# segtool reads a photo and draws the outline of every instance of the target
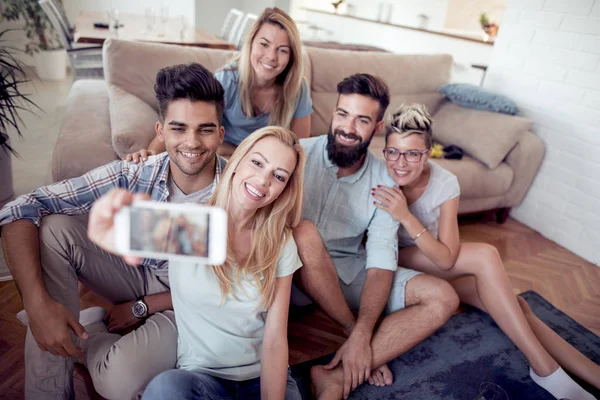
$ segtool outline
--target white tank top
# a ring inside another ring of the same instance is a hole
[[[410,211],[437,240],[438,232],[440,212],[440,206],[446,202],[460,195],[460,188],[457,177],[447,170],[433,162],[428,161],[428,165],[430,169],[430,177],[426,188],[422,195],[413,203],[409,207]],[[401,225],[398,232],[398,241],[399,247],[407,247],[415,245],[405,228]]]

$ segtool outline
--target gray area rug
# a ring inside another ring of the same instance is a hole
[[[394,374],[394,384],[382,388],[364,384],[351,394],[350,399],[396,399],[425,400],[439,399],[456,400],[475,400],[482,382],[492,382],[503,388],[510,399],[553,400],[552,396],[530,380],[527,360],[487,314],[473,308],[468,309],[453,317],[431,337],[407,353],[392,361],[389,365]],[[535,314],[567,341],[595,362],[600,364],[600,338],[557,309],[535,292],[529,291],[520,295],[529,303]],[[292,372],[298,383],[305,399],[310,399],[309,372],[311,365],[327,363],[333,355],[292,366]],[[600,399],[600,391],[580,381],[588,391]]]

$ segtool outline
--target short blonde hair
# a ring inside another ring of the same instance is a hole
[[[226,209],[231,194],[233,177],[239,164],[259,141],[268,137],[274,137],[284,144],[293,149],[296,155],[296,166],[289,179],[285,188],[275,201],[257,211],[254,218],[254,228],[250,252],[244,264],[238,267],[232,256],[231,245],[228,245],[227,260],[223,265],[213,267],[219,281],[223,300],[230,294],[236,297],[232,285],[241,283],[241,278],[247,275],[251,275],[262,296],[261,306],[268,308],[273,300],[277,264],[281,248],[286,241],[292,239],[292,229],[297,226],[301,218],[302,208],[305,155],[298,138],[292,131],[281,127],[268,126],[254,132],[243,140],[231,156],[223,173],[219,185],[208,204]]]
[[[237,56],[239,76],[238,86],[242,111],[247,118],[255,117],[252,105],[251,92],[254,81],[254,71],[252,67],[250,58],[253,41],[263,24],[268,23],[275,25],[287,32],[291,52],[288,64],[283,72],[276,78],[277,92],[273,107],[270,114],[269,124],[289,128],[295,111],[297,101],[300,95],[303,73],[302,48],[299,31],[293,19],[281,9],[276,7],[265,9],[251,27],[245,38],[240,54]]]
[[[410,105],[401,104],[393,114],[391,114],[386,122],[386,132],[385,141],[387,146],[388,139],[391,134],[400,134],[405,137],[415,134],[422,135],[426,146],[428,149],[432,147],[432,126],[433,120],[426,106],[422,104],[415,103]]]

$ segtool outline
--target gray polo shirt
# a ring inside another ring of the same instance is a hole
[[[385,165],[370,152],[366,155],[364,164],[355,174],[337,179],[338,168],[329,160],[326,149],[327,135],[299,140],[307,155],[305,174],[303,218],[311,220],[317,227],[337,269],[338,275],[345,284],[350,284],[363,268],[377,268],[395,271],[397,267],[397,233],[399,225],[387,212],[377,209],[373,203],[375,199],[371,195],[371,189],[379,185],[393,186],[394,182],[388,174]],[[363,246],[363,239],[366,232],[368,238]]]

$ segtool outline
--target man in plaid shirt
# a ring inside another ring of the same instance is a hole
[[[158,373],[175,367],[177,335],[170,296],[166,262],[146,259],[137,267],[127,266],[120,257],[109,254],[91,243],[87,237],[87,214],[96,199],[118,186],[135,193],[146,193],[155,201],[189,202],[204,203],[211,197],[226,162],[215,153],[223,140],[225,130],[221,125],[224,103],[223,88],[208,70],[197,63],[164,68],[157,74],[155,90],[159,105],[160,120],[156,124],[157,136],[166,143],[166,153],[151,156],[139,165],[117,160],[79,177],[40,188],[18,198],[0,210],[0,222],[5,258],[20,291],[28,322],[25,350],[26,374],[25,394],[27,399],[73,399],[73,366],[77,357],[84,358],[98,392],[106,398],[130,398]],[[114,305],[104,320],[102,309],[82,313],[80,324],[78,280]],[[145,311],[141,317],[134,316],[132,307],[136,301]],[[140,327],[124,336],[115,333],[134,327],[142,322]]]

